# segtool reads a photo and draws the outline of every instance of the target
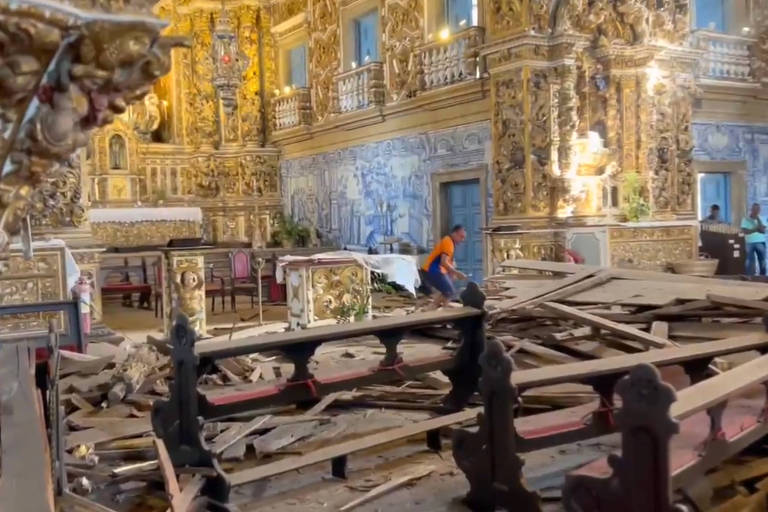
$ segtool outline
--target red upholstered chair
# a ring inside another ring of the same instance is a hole
[[[255,307],[255,301],[258,296],[258,285],[256,277],[252,274],[251,255],[250,251],[242,249],[235,249],[230,254],[231,271],[232,285],[230,294],[232,311],[236,311],[236,296],[241,295],[250,297],[251,301],[251,307]],[[262,286],[262,294],[266,293],[269,289]],[[264,278],[262,278],[262,283],[264,286]]]
[[[107,273],[104,284],[101,288],[101,293],[102,297],[113,295],[122,295],[124,306],[132,307],[132,295],[135,293],[139,294],[139,306],[146,304],[148,309],[153,290],[153,287],[148,283],[146,269],[146,261],[142,258],[140,266],[129,266],[126,257],[123,267],[118,267],[110,269],[105,269]],[[140,275],[140,283],[135,283],[131,281],[131,274],[132,270]],[[116,274],[120,276],[119,280],[113,278]]]

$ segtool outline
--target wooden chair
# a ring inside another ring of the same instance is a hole
[[[236,311],[236,297],[239,295],[249,296],[251,300],[251,307],[254,307],[256,298],[258,294],[258,284],[252,273],[251,262],[251,255],[249,251],[242,249],[235,249],[230,254],[231,274],[232,284],[230,294],[232,311]]]
[[[101,289],[102,298],[109,295],[121,295],[123,298],[123,306],[132,307],[132,296],[135,292],[139,294],[139,306],[146,304],[149,309],[150,298],[153,293],[153,287],[147,282],[146,261],[142,258],[140,266],[129,266],[127,258],[125,258],[123,267],[107,269],[107,274],[104,280],[105,283]],[[131,281],[131,272],[137,272],[140,276],[140,283],[135,283]],[[121,276],[119,281],[110,280],[110,275],[118,274]]]
[[[208,264],[205,269],[205,290],[206,298],[211,297],[211,313],[215,312],[215,300],[218,295],[221,299],[221,307],[222,313],[225,309],[226,285],[223,277],[216,275],[215,270],[212,264]]]
[[[163,269],[164,263],[162,258],[154,264],[155,286],[153,295],[154,305],[154,316],[162,318],[164,317],[164,303],[163,298],[165,285]]]

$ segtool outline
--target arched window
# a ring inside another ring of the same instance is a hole
[[[127,169],[127,152],[125,139],[121,135],[115,134],[110,137],[109,142],[109,165],[110,169]]]

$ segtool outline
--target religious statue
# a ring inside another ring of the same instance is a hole
[[[190,327],[194,329],[198,334],[202,334],[205,309],[205,300],[204,293],[200,293],[204,286],[204,282],[199,273],[192,270],[184,270],[176,275],[174,283],[176,290],[179,311],[188,317]]]
[[[617,12],[621,15],[624,22],[631,27],[633,35],[632,44],[641,44],[645,43],[649,35],[649,12],[647,7],[641,2],[637,0],[620,0],[616,8]]]
[[[109,139],[109,155],[110,169],[127,169],[127,161],[125,140],[122,136],[115,134]]]
[[[263,236],[262,223],[259,214],[259,209],[258,205],[255,205],[250,217],[251,223],[251,246],[253,250],[261,249],[265,248],[265,237]]]
[[[135,131],[140,135],[143,140],[149,141],[153,132],[159,127],[161,121],[160,100],[156,94],[150,93],[144,99],[143,104],[137,104],[133,109],[133,114],[132,119]]]

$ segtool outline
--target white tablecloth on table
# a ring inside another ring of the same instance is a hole
[[[71,290],[74,285],[75,285],[80,274],[80,270],[71,252],[64,241],[59,239],[52,239],[48,240],[32,241],[32,247],[33,251],[37,249],[55,248],[64,247],[65,249],[65,267],[67,286],[67,295]],[[19,243],[10,244],[10,251],[23,251],[23,246]]]
[[[201,223],[203,218],[202,211],[199,207],[175,207],[159,208],[151,207],[137,207],[133,208],[111,208],[91,209],[89,213],[89,219],[91,223],[122,222],[174,221],[187,221]]]
[[[389,282],[394,282],[402,286],[415,296],[415,289],[420,285],[420,281],[416,256],[395,254],[371,255],[346,251],[335,251],[306,256],[284,256],[279,259],[276,274],[276,278],[279,283],[284,283],[283,266],[290,263],[301,262],[328,262],[334,260],[354,259],[362,266],[370,270],[383,274]]]

